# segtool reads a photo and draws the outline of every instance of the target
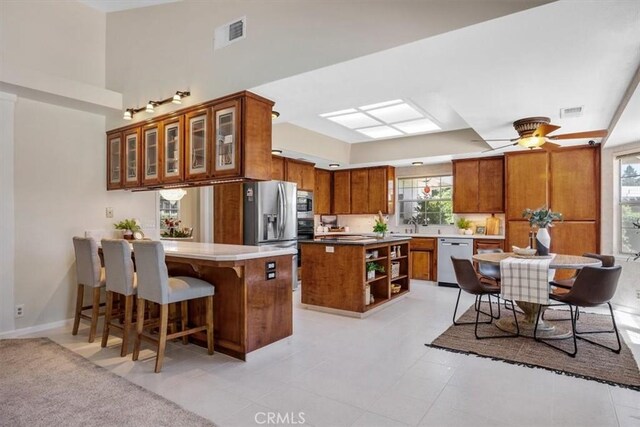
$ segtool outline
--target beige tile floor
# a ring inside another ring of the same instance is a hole
[[[284,425],[301,425],[321,427],[362,426],[640,426],[640,393],[602,384],[491,360],[427,348],[423,344],[435,338],[449,326],[457,290],[439,287],[430,282],[413,281],[410,297],[364,320],[348,318],[306,310],[299,306],[300,291],[295,293],[294,336],[250,354],[246,363],[218,353],[208,357],[206,350],[192,345],[169,343],[162,373],[153,374],[154,354],[150,349],[144,350],[138,363],[119,356],[120,339],[112,336],[106,349],[101,349],[98,341],[88,345],[86,327],[74,338],[68,328],[58,328],[39,333],[52,339],[117,374],[223,426],[245,426],[268,425],[268,413],[280,415]],[[640,361],[640,317],[616,313],[627,342]],[[464,303],[469,307],[473,300],[465,296]]]

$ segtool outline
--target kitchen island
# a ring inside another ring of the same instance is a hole
[[[382,239],[366,236],[328,236],[324,238],[300,242],[304,267],[302,271],[302,290],[301,300],[303,307],[311,309],[354,317],[365,317],[408,294],[410,290],[410,266],[409,247],[410,237],[389,237]]]
[[[170,275],[182,275],[200,278],[215,285],[214,308],[215,350],[246,361],[248,353],[289,336],[293,334],[292,267],[293,256],[297,253],[295,249],[287,248],[265,247],[173,241],[163,241],[165,252],[165,259]],[[195,324],[203,324],[205,315],[205,301],[191,300],[189,304],[189,322]],[[190,336],[194,343],[206,347],[206,336],[204,332]]]

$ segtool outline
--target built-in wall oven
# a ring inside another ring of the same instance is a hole
[[[304,218],[313,220],[313,193],[308,191],[297,191],[297,215],[298,219]]]

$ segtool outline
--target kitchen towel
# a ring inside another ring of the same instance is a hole
[[[509,257],[500,262],[501,280],[501,295],[504,299],[549,305],[549,266],[553,257],[541,259],[529,258],[530,259]]]

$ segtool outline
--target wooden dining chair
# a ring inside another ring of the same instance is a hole
[[[164,353],[167,340],[183,337],[184,344],[187,336],[202,331],[206,331],[208,352],[211,356],[214,352],[214,327],[213,298],[216,290],[212,284],[197,278],[183,276],[169,277],[167,267],[165,263],[165,251],[160,241],[133,241],[137,272],[137,291],[138,297],[137,304],[136,337],[133,354],[133,361],[138,360],[141,342],[142,338],[157,344],[157,352],[155,369],[156,373],[160,372],[163,364]],[[195,298],[206,298],[206,324],[191,328],[187,328],[187,301]],[[182,330],[168,335],[169,305],[174,303],[181,303]],[[158,321],[145,323],[144,319],[146,300],[160,305],[160,317]],[[154,328],[159,327],[159,337],[143,334],[144,327]]]
[[[570,319],[572,328],[573,350],[569,351],[540,338],[537,334],[538,325],[541,315],[542,304],[539,308],[534,331],[534,339],[569,355],[574,358],[577,353],[577,338],[610,350],[619,354],[621,350],[621,343],[610,300],[614,296],[622,269],[622,266],[604,267],[591,267],[587,266],[580,270],[571,288],[567,293],[559,294],[550,293],[551,299],[569,307]],[[593,307],[607,303],[610,312],[613,328],[609,330],[585,331],[577,331],[577,315],[578,307]],[[597,334],[600,333],[615,333],[618,345],[617,349],[608,347],[602,344],[586,338],[581,335]]]
[[[459,325],[472,324],[476,325],[474,331],[476,339],[499,338],[509,338],[519,336],[519,328],[517,316],[515,311],[514,304],[511,305],[516,327],[516,333],[503,335],[491,336],[478,336],[478,324],[490,324],[496,319],[500,319],[500,288],[496,285],[489,285],[481,282],[470,260],[458,258],[451,256],[452,263],[454,268],[457,281],[460,288],[458,294],[453,316],[453,323],[457,326]],[[475,302],[474,306],[476,313],[475,322],[457,322],[456,319],[457,310],[462,290],[475,296]],[[482,299],[484,295],[487,295],[490,313],[486,313],[481,310]],[[498,301],[498,315],[494,317],[491,300],[491,296],[495,296]],[[489,317],[488,321],[480,322],[479,317],[481,313]]]

